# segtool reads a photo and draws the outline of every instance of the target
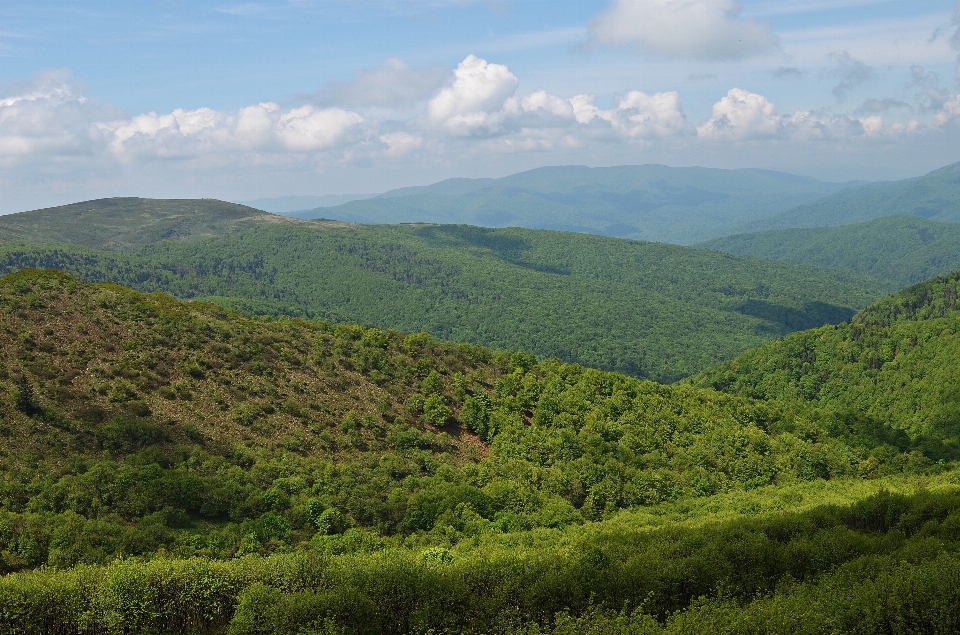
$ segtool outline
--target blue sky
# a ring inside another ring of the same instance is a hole
[[[498,176],[542,165],[651,163],[780,169],[830,180],[899,178],[919,174],[960,159],[960,1],[796,0],[490,0],[297,0],[250,2],[57,2],[5,0],[0,15],[0,213],[105,196],[212,197],[235,200],[288,195],[370,192],[457,176]]]

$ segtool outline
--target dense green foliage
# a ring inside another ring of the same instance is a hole
[[[591,168],[580,166],[544,167],[497,179],[451,179],[428,186],[401,188],[370,199],[353,201],[334,207],[323,207],[295,214],[302,218],[327,218],[364,223],[426,222],[448,224],[466,223],[494,227],[512,226],[582,232],[636,239],[685,244],[734,233],[736,229],[842,190],[845,186],[777,172],[752,169],[726,170],[694,167],[676,168],[660,165]]]
[[[941,222],[960,222],[960,163],[954,163],[920,177],[898,181],[867,184],[843,190],[812,203],[802,205],[778,215],[742,227],[735,233],[767,229],[798,227],[824,227],[845,225],[893,215],[904,215],[917,216]]]
[[[447,549],[391,549],[371,554],[327,555],[311,552],[219,562],[201,559],[118,562],[102,567],[81,566],[66,572],[43,570],[12,575],[0,580],[0,633],[79,633],[182,632],[248,634],[317,633],[652,633],[845,633],[950,634],[960,629],[960,492],[955,484],[950,490],[902,495],[882,492],[852,504],[699,526],[639,528],[615,521],[562,532],[504,536]]]
[[[850,323],[794,334],[693,379],[698,383],[669,386],[531,355],[436,341],[430,336],[314,320],[242,317],[214,303],[182,302],[162,293],[145,294],[110,283],[89,285],[59,271],[26,269],[0,279],[0,581],[0,633],[501,633],[505,635],[724,632],[747,633],[954,633],[960,626],[960,490],[960,413],[956,409],[960,272],[906,289],[861,311]],[[151,254],[196,254],[213,242],[163,242],[130,253],[9,247],[8,254],[78,259],[93,271],[131,272]],[[445,240],[512,236],[510,232],[455,228]],[[190,280],[170,268],[143,280]],[[243,271],[238,259],[201,273]],[[270,236],[270,227],[233,237]]]
[[[0,280],[0,308],[7,339],[0,350],[6,398],[0,404],[0,523],[0,566],[10,570],[46,564],[60,567],[167,549],[177,554],[221,557],[290,548],[315,536],[359,526],[397,537],[418,531],[444,543],[482,532],[565,526],[604,518],[621,509],[769,484],[848,476],[871,476],[927,468],[940,456],[870,420],[802,409],[786,409],[689,387],[669,387],[522,354],[492,353],[480,347],[440,345],[427,336],[291,320],[261,322],[240,318],[212,305],[184,304],[162,294],[145,295],[113,285],[85,286],[60,273],[25,270]]]
[[[847,270],[873,277],[890,284],[893,290],[960,269],[960,224],[936,222],[913,216],[896,215],[841,227],[771,230],[730,236],[705,242],[697,246],[718,251],[776,259]]]
[[[788,263],[780,263],[689,248],[570,233],[517,229],[492,230],[466,226],[421,226],[339,227],[316,222],[292,221],[214,239],[154,242],[132,253],[95,251],[68,246],[0,244],[0,272],[15,271],[23,267],[55,267],[91,282],[114,281],[146,292],[161,290],[182,298],[206,298],[247,313],[300,316],[414,332],[427,331],[436,337],[532,353],[660,381],[672,381],[731,358],[749,348],[790,332],[841,321],[882,295],[879,284],[871,279]]]
[[[109,198],[14,214],[0,215],[0,240],[43,243],[66,243],[93,248],[117,250],[130,249],[161,240],[201,239],[229,234],[263,224],[297,224],[293,220],[264,213],[260,210],[212,199],[173,199]]]
[[[773,399],[782,402],[808,402],[861,413],[890,423],[914,436],[929,435],[955,448],[960,440],[960,345],[960,271],[905,289],[864,310],[849,322],[795,334],[748,352],[727,364],[700,374],[692,379],[693,384],[762,399]]]

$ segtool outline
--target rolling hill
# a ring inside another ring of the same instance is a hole
[[[451,179],[432,185],[394,190],[373,198],[294,214],[301,218],[327,218],[360,223],[394,223],[419,222],[500,227],[509,226],[582,232],[679,244],[688,244],[732,233],[730,227],[752,223],[845,189],[845,184],[827,183],[783,173],[754,169],[726,170],[702,168],[674,168],[658,165],[593,168],[581,166],[545,167],[497,179]]]
[[[936,448],[866,415],[855,417],[811,404],[764,402],[685,385],[665,386],[574,365],[346,324],[245,318],[212,304],[182,302],[160,293],[144,294],[112,284],[86,285],[60,272],[27,269],[0,279],[0,388],[0,596],[0,632],[139,632],[216,634],[310,632],[484,632],[494,626],[502,633],[711,632],[726,626],[740,632],[816,632],[826,621],[841,630],[907,620],[928,632],[957,621],[959,471],[936,463]],[[860,316],[897,321],[948,313],[950,278],[877,304]]]
[[[198,239],[221,236],[241,231],[257,225],[282,223],[295,224],[296,220],[274,215],[249,207],[212,199],[168,199],[110,198],[0,216],[0,240],[42,243],[65,243],[110,250],[127,250],[158,241]]]
[[[9,272],[28,266],[61,268],[89,281],[114,281],[145,291],[161,290],[182,298],[205,298],[248,313],[299,316],[416,332],[425,330],[437,337],[532,353],[662,381],[674,381],[785,333],[844,320],[883,294],[883,286],[870,279],[790,263],[769,261],[690,248],[571,233],[517,229],[484,229],[466,226],[350,226],[343,223],[289,220],[262,222],[250,229],[219,237],[148,242],[155,234],[138,235],[133,214],[124,240],[129,244],[145,243],[135,251],[98,251],[70,245],[0,243],[0,271]],[[92,221],[80,241],[93,242],[99,234]]]
[[[732,361],[697,375],[690,380],[693,384],[760,399],[813,404],[864,414],[906,431],[915,438],[924,435],[948,445],[955,453],[960,446],[960,364],[960,271],[905,289],[860,312],[849,322],[793,334],[750,351]]]
[[[893,290],[960,269],[960,224],[933,221],[915,216],[895,215],[839,227],[770,230],[724,237],[701,243],[697,246],[717,251],[790,261],[845,270],[873,277],[890,285]]]

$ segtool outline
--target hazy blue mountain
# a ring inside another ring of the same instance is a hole
[[[843,190],[817,201],[806,204],[752,224],[746,224],[736,233],[766,229],[775,229],[793,227],[819,227],[840,226],[897,214],[910,215],[943,222],[960,223],[960,161],[919,177],[897,181],[865,184]]]
[[[261,198],[244,201],[235,201],[236,203],[252,207],[275,214],[294,215],[301,211],[340,205],[351,201],[372,198],[378,194],[347,194],[310,196],[306,195],[296,196],[286,196],[267,198]]]
[[[730,228],[762,220],[840,191],[851,184],[828,183],[784,173],[754,169],[726,170],[696,167],[676,168],[658,165],[593,168],[578,166],[545,167],[497,179],[451,179],[428,186],[397,189],[371,199],[294,214],[301,218],[326,218],[363,223],[464,223],[492,227],[515,226],[583,232],[619,237],[686,244],[733,233]]]
[[[896,215],[840,227],[781,229],[734,235],[704,242],[697,245],[713,250],[843,269],[875,277],[889,284],[891,288],[899,288],[960,269],[960,224],[937,222],[914,216]]]

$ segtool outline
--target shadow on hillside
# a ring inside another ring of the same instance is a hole
[[[469,246],[489,251],[502,260],[511,264],[539,272],[560,275],[570,275],[570,271],[566,268],[543,263],[531,262],[523,254],[532,248],[528,240],[518,236],[506,235],[497,230],[470,226],[424,226],[416,231],[418,235],[439,246],[452,247],[461,247],[465,244]]]
[[[754,317],[769,323],[769,327],[761,327],[766,332],[781,334],[814,328],[829,324],[837,324],[848,320],[856,313],[852,309],[822,302],[812,302],[804,304],[802,308],[798,308],[781,305],[762,300],[750,299],[745,301],[736,309],[738,313]]]

